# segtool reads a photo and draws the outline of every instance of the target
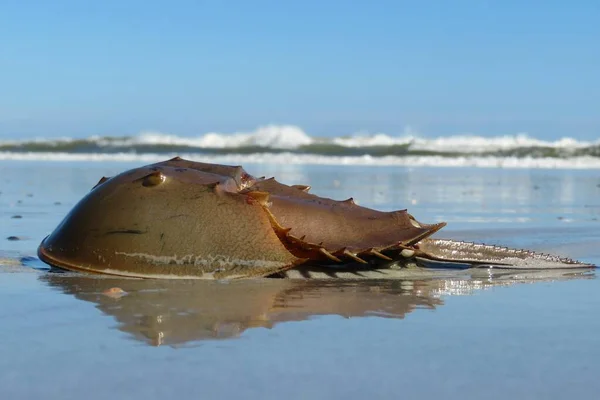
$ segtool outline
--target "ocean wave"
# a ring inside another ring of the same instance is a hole
[[[261,164],[339,165],[358,166],[438,167],[467,167],[521,169],[528,168],[555,169],[600,169],[600,157],[582,156],[567,158],[537,157],[507,157],[485,156],[454,157],[432,156],[392,156],[374,157],[369,155],[357,156],[328,156],[308,154],[299,154],[290,152],[241,154],[237,153],[221,154],[175,153],[168,154],[162,153],[75,153],[53,152],[0,152],[0,160],[33,161],[54,161],[127,162],[150,163],[162,161],[177,155],[187,159],[196,161],[234,165]]]
[[[241,132],[226,134],[213,132],[195,137],[186,137],[156,132],[143,132],[135,136],[112,137],[108,136],[93,136],[85,138],[73,138],[65,137],[53,139],[10,140],[0,141],[0,150],[5,158],[19,158],[58,159],[66,155],[94,156],[103,159],[118,159],[126,154],[133,159],[148,155],[187,154],[197,157],[245,156],[275,160],[274,155],[308,161],[330,159],[337,163],[344,159],[358,160],[362,157],[378,158],[379,162],[412,163],[424,161],[427,165],[437,165],[472,164],[474,159],[476,165],[495,164],[509,165],[514,160],[532,160],[528,164],[551,165],[578,165],[582,162],[586,165],[595,165],[600,159],[600,141],[592,142],[566,138],[555,141],[545,141],[524,134],[490,137],[460,135],[432,138],[422,138],[409,129],[397,137],[383,133],[369,134],[364,133],[330,138],[310,136],[297,126],[289,125],[267,125],[250,132]]]
[[[257,147],[280,149],[295,149],[299,147],[313,144],[314,140],[298,127],[290,125],[267,125],[248,133],[243,133],[226,134],[211,132],[195,138],[183,137],[155,132],[142,132],[138,136],[121,140],[112,138],[107,141],[102,141],[102,146],[115,146],[119,147],[141,145],[172,146],[213,149],[229,149],[234,148]]]

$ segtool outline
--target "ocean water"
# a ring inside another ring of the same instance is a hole
[[[106,136],[16,139],[0,140],[0,160],[58,160],[133,161],[148,162],[163,159],[170,154],[177,154],[185,158],[201,157],[206,161],[220,160],[231,163],[278,163],[309,165],[417,166],[531,168],[600,169],[600,141],[583,141],[568,137],[553,141],[541,140],[524,133],[493,137],[484,137],[472,135],[461,135],[427,138],[417,135],[409,129],[400,135],[358,133],[339,137],[321,137],[309,135],[299,127],[291,125],[266,125],[249,132],[225,133],[210,132],[193,137],[185,137],[157,132],[142,132],[136,136],[116,137]]]
[[[343,399],[382,398],[531,399],[595,398],[600,391],[600,284],[594,271],[540,273],[522,272],[459,271],[392,281],[337,282],[266,280],[219,282],[135,280],[49,273],[36,256],[37,245],[100,178],[168,156],[161,153],[97,153],[91,162],[86,152],[22,152],[10,149],[0,159],[0,325],[0,399],[106,399],[153,398]],[[418,167],[374,162],[366,165],[342,158],[335,162],[282,162],[265,152],[242,155],[192,153],[194,159],[239,164],[254,176],[274,176],[287,184],[309,184],[315,194],[338,199],[353,197],[361,205],[386,210],[407,208],[421,222],[448,221],[438,237],[478,241],[554,253],[596,264],[600,263],[600,174],[597,169],[538,164],[536,168],[513,168],[435,167]],[[122,294],[108,291],[118,286]]]

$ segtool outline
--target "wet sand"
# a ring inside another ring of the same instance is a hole
[[[77,163],[0,161],[0,318],[4,338],[0,343],[0,399],[158,398],[366,398],[540,398],[593,397],[599,392],[600,354],[599,321],[600,285],[595,272],[517,273],[466,271],[434,276],[411,276],[397,281],[325,282],[258,280],[244,282],[148,281],[50,273],[35,257],[36,246],[101,176],[110,175],[136,165],[124,163]],[[494,243],[556,253],[596,264],[600,262],[600,176],[596,171],[512,170],[315,166],[250,165],[245,168],[254,175],[272,175],[289,184],[311,184],[314,193],[341,199],[352,196],[362,205],[388,210],[407,207],[422,222],[448,221],[450,225],[437,236]]]

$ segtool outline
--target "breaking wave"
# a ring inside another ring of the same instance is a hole
[[[145,160],[164,159],[166,155],[182,155],[194,159],[227,160],[253,162],[269,162],[322,164],[464,166],[568,168],[600,168],[600,141],[589,142],[566,138],[555,141],[544,141],[521,134],[509,136],[487,137],[466,135],[432,138],[422,138],[408,132],[397,137],[384,134],[356,134],[342,137],[324,138],[310,136],[298,127],[289,125],[268,125],[249,132],[226,134],[212,132],[196,137],[185,137],[155,132],[143,132],[136,136],[117,137],[103,136],[94,136],[82,139],[74,138],[11,140],[0,141],[0,159],[57,160]]]

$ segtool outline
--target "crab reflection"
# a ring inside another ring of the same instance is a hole
[[[488,270],[445,277],[413,277],[403,280],[373,281],[325,281],[270,279],[222,282],[195,280],[144,280],[102,277],[64,273],[47,273],[41,277],[47,284],[81,300],[92,302],[102,312],[115,318],[118,323],[118,329],[149,345],[179,345],[200,340],[233,338],[239,336],[247,329],[260,327],[271,328],[277,323],[306,320],[312,316],[325,315],[339,315],[348,318],[370,316],[402,319],[407,314],[417,309],[434,309],[444,304],[443,295],[465,295],[494,286],[549,280],[594,277],[587,271],[549,271],[490,274]]]

